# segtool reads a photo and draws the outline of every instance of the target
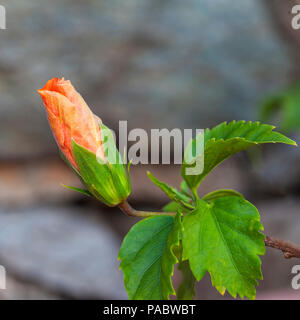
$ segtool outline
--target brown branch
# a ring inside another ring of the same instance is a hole
[[[295,257],[296,258],[300,258],[300,246],[283,240],[272,237],[266,236],[265,241],[265,245],[269,247],[281,250],[283,253],[285,258],[288,259]]]

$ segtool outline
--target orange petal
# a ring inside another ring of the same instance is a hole
[[[59,146],[66,156],[74,164],[75,160],[72,149],[72,139],[95,154],[100,151],[104,158],[104,153],[102,150],[101,131],[97,120],[79,93],[75,90],[70,81],[62,79],[55,78],[48,81],[44,87],[38,91],[42,98],[48,113],[49,121],[57,142]]]

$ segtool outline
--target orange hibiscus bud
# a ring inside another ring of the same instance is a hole
[[[46,109],[50,125],[57,143],[69,165],[71,165],[87,188],[87,190],[83,190],[78,188],[69,188],[93,196],[109,206],[115,206],[126,200],[131,191],[131,184],[120,155],[115,145],[114,138],[111,132],[101,121],[98,117],[93,114],[79,93],[75,90],[70,81],[62,79],[55,78],[48,81],[44,87],[38,91],[42,98]]]
[[[102,146],[101,133],[99,122],[100,119],[95,117],[80,94],[76,91],[69,80],[54,78],[49,80],[43,88],[37,91],[42,97],[47,113],[49,122],[56,141],[59,147],[65,156],[76,169],[78,169],[72,146],[72,139],[78,144],[82,146],[101,157],[105,158]]]

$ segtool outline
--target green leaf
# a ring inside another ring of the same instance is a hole
[[[222,295],[227,290],[234,298],[239,294],[243,299],[244,295],[250,299],[254,299],[256,294],[255,286],[258,284],[256,279],[262,279],[261,267],[261,263],[258,255],[265,254],[264,235],[259,232],[264,229],[260,222],[260,217],[256,208],[243,198],[234,196],[219,197],[210,203],[200,200],[196,209],[192,212],[184,216],[183,222],[184,230],[182,238],[183,252],[183,260],[189,259],[191,269],[197,280],[201,280],[207,271],[210,273],[212,283]]]
[[[150,180],[157,186],[172,200],[178,203],[182,206],[189,209],[194,209],[194,206],[189,202],[191,202],[191,198],[182,193],[173,187],[170,186],[160,181],[156,178],[149,172],[147,172],[147,174]]]
[[[182,281],[177,291],[177,300],[191,300],[196,297],[195,286],[196,279],[195,278],[190,268],[189,263],[188,261],[184,261],[179,263],[178,268],[181,272],[182,274]]]
[[[248,149],[248,148],[259,144],[268,143],[283,143],[293,145],[297,145],[294,141],[277,132],[273,131],[274,127],[266,124],[261,124],[258,122],[233,121],[227,124],[226,121],[212,129],[206,129],[204,136],[204,169],[200,174],[194,175],[187,175],[186,170],[189,166],[185,160],[182,165],[181,173],[188,185],[193,190],[195,190],[208,173],[228,157],[240,151]],[[201,155],[197,154],[195,158],[199,158]],[[195,145],[195,140],[193,140]]]
[[[69,189],[83,194],[87,196],[92,197],[92,194],[87,190],[82,189],[77,187],[74,187],[62,184],[62,186]]]
[[[243,198],[244,198],[243,195],[234,190],[228,189],[222,189],[206,194],[202,199],[208,202],[211,202],[218,198],[228,196],[237,196]]]
[[[183,180],[181,183],[180,188],[181,192],[187,196],[192,199],[192,196],[191,196],[189,188],[186,182],[186,181]]]
[[[172,249],[179,245],[179,238],[182,230],[181,215],[179,212],[176,217],[162,215],[145,219],[137,223],[129,232],[124,239],[119,254],[119,259],[121,259],[120,269],[122,269],[124,276],[124,282],[129,298],[136,300],[161,300],[169,299],[170,294],[175,294],[171,279],[174,270],[174,266],[178,261]]]
[[[196,195],[195,190],[197,186],[194,182],[199,175],[203,172],[205,165],[204,159],[205,155],[204,141],[204,137],[202,133],[199,133],[195,139],[191,139],[186,148],[183,161],[181,168],[181,174],[187,186],[191,189],[194,196]]]
[[[182,209],[182,208],[177,202],[173,201],[171,201],[162,208],[162,211],[167,212],[176,212],[180,209]]]
[[[274,115],[277,110],[280,111],[280,119],[279,128],[285,132],[290,132],[293,130],[300,129],[300,83],[296,83],[289,87],[290,88],[285,89],[273,96],[268,97],[262,102],[260,110],[260,119],[265,122],[270,120]]]

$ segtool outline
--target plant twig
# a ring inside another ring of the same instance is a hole
[[[288,259],[295,257],[296,258],[300,258],[300,246],[287,241],[286,241],[272,237],[266,236],[265,240],[265,244],[266,246],[281,250],[283,253],[285,258]]]
[[[285,258],[288,259],[295,257],[296,258],[300,258],[300,246],[287,241],[282,240],[274,237],[266,236],[265,241],[265,245],[268,247],[274,248],[282,251],[284,255]],[[146,217],[166,215],[170,216],[174,216],[177,214],[174,212],[152,212],[135,210],[127,201],[125,201],[120,204],[119,203],[119,208],[126,214],[129,216],[140,217]]]
[[[177,214],[174,212],[156,212],[140,211],[136,210],[133,208],[131,206],[127,201],[125,201],[120,204],[119,203],[119,208],[126,214],[129,216],[140,217],[146,217],[157,216],[166,215],[170,216],[174,216]]]

